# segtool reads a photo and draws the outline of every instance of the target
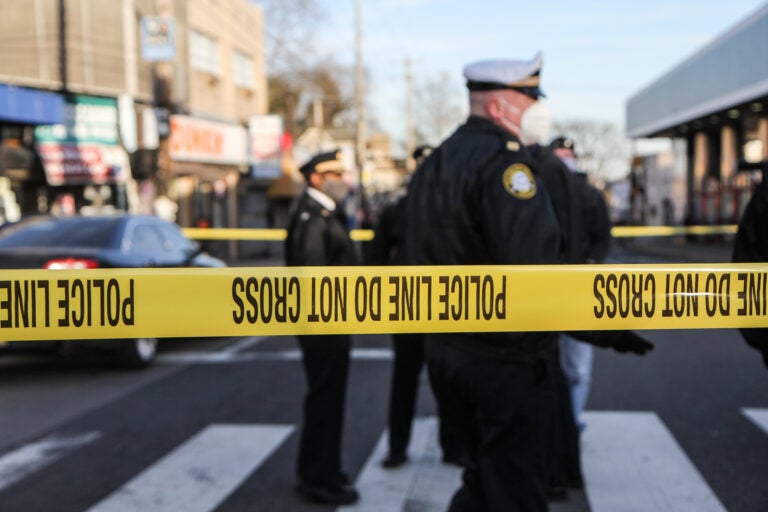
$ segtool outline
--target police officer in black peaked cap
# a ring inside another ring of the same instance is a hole
[[[336,505],[351,504],[359,499],[357,491],[350,485],[341,463],[342,432],[351,343],[350,335],[321,335],[317,336],[297,336],[302,353],[308,388],[304,401],[302,426],[297,465],[297,491],[309,502]],[[286,265],[291,266],[346,266],[358,264],[358,257],[348,233],[341,203],[348,193],[348,187],[344,179],[344,168],[338,151],[317,154],[299,169],[307,181],[307,189],[292,212],[285,248]]]

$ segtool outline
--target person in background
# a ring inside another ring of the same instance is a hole
[[[317,335],[313,336],[297,336],[308,387],[303,406],[303,421],[297,463],[297,490],[306,501],[317,503],[339,505],[354,503],[359,499],[358,491],[350,485],[341,463],[342,434],[351,345],[350,335]],[[307,181],[307,189],[292,212],[285,244],[285,257],[287,266],[346,266],[358,264],[358,256],[347,230],[347,224],[340,204],[347,195],[348,187],[343,178],[344,170],[338,151],[318,154],[299,169]]]
[[[762,181],[755,189],[748,203],[740,220],[733,251],[732,260],[737,263],[750,262],[768,262],[768,184],[766,180],[768,176],[768,166],[764,166],[762,172]],[[764,364],[768,368],[768,328],[743,328],[739,331],[750,346],[760,352]]]
[[[534,155],[539,173],[551,195],[554,211],[561,229],[561,262],[571,264],[593,263],[604,260],[610,245],[610,226],[606,205],[599,192],[587,182],[585,174],[577,172],[575,149],[573,139],[561,136],[552,140],[548,146],[534,145],[529,148]],[[548,437],[547,449],[550,459],[549,468],[548,495],[551,500],[565,500],[568,495],[568,488],[579,489],[583,488],[580,451],[580,429],[581,413],[588,394],[591,377],[593,346],[576,340],[570,333],[560,333],[558,345],[552,363],[554,406],[552,413],[555,419]]]
[[[587,173],[578,170],[575,142],[569,137],[560,136],[552,140],[550,146],[555,154],[563,163],[568,170],[570,179],[574,182],[576,201],[576,214],[574,218],[573,254],[570,263],[581,264],[603,263],[608,254],[611,243],[611,225],[607,205],[600,191],[587,182]],[[586,427],[582,414],[588,397],[591,384],[593,349],[591,345],[579,341],[566,333],[562,333],[560,340],[560,348],[562,368],[568,380],[571,396],[574,418],[580,431]]]
[[[419,333],[392,334],[394,352],[388,413],[388,453],[382,462],[383,467],[388,469],[397,468],[408,461],[407,450],[409,445],[418,391],[419,378],[424,362],[424,335]],[[382,210],[368,254],[368,264],[373,265],[401,265],[405,263],[404,244],[406,195],[404,191],[392,199]],[[450,448],[450,434],[443,431],[446,425],[441,421],[441,441],[445,461],[450,462],[454,461],[455,457]],[[432,148],[428,146],[420,146],[412,153],[417,166],[431,153]]]

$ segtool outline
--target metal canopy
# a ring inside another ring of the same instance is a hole
[[[626,105],[627,132],[630,137],[652,136],[678,125],[768,96],[768,5],[766,5],[630,98]]]

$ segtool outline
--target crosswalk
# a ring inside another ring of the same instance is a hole
[[[273,425],[211,425],[205,429],[89,510],[89,512],[121,512],[133,510],[140,511],[166,511],[183,510],[187,512],[204,512],[212,510],[243,482],[288,436],[293,431],[293,426]]]
[[[589,411],[585,414],[588,427],[582,441],[582,462],[586,486],[585,490],[591,512],[720,512],[726,510],[660,417],[652,412]],[[295,425],[239,424],[212,424],[190,437],[100,501],[88,508],[87,512],[119,512],[137,510],[152,512],[208,512],[214,510],[244,484],[295,431]],[[359,503],[341,510],[348,512],[444,511],[461,480],[460,469],[442,463],[437,440],[437,419],[429,417],[414,421],[409,463],[394,471],[379,467],[386,450],[386,433],[382,434],[357,477],[356,485],[362,497]],[[34,479],[34,474],[103,437],[98,431],[46,437],[0,456],[0,504],[3,491],[18,483]],[[744,419],[768,434],[768,409],[745,408],[740,411]]]

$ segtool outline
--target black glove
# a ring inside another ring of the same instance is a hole
[[[624,331],[587,331],[575,332],[569,333],[574,337],[580,340],[599,347],[610,347],[621,353],[633,353],[639,355],[644,355],[649,351],[653,349],[654,345],[631,331],[626,330]]]
[[[610,340],[609,346],[610,346],[620,353],[632,353],[640,355],[644,355],[649,351],[653,349],[654,345],[631,331],[619,331],[611,332],[609,331],[604,333]],[[609,336],[613,333],[613,337]]]
[[[768,348],[763,348],[765,349],[760,350],[763,360],[764,364],[768,369]]]
[[[757,350],[761,353],[765,366],[768,367],[768,329],[764,328],[742,328],[740,331],[743,337],[751,347]]]

